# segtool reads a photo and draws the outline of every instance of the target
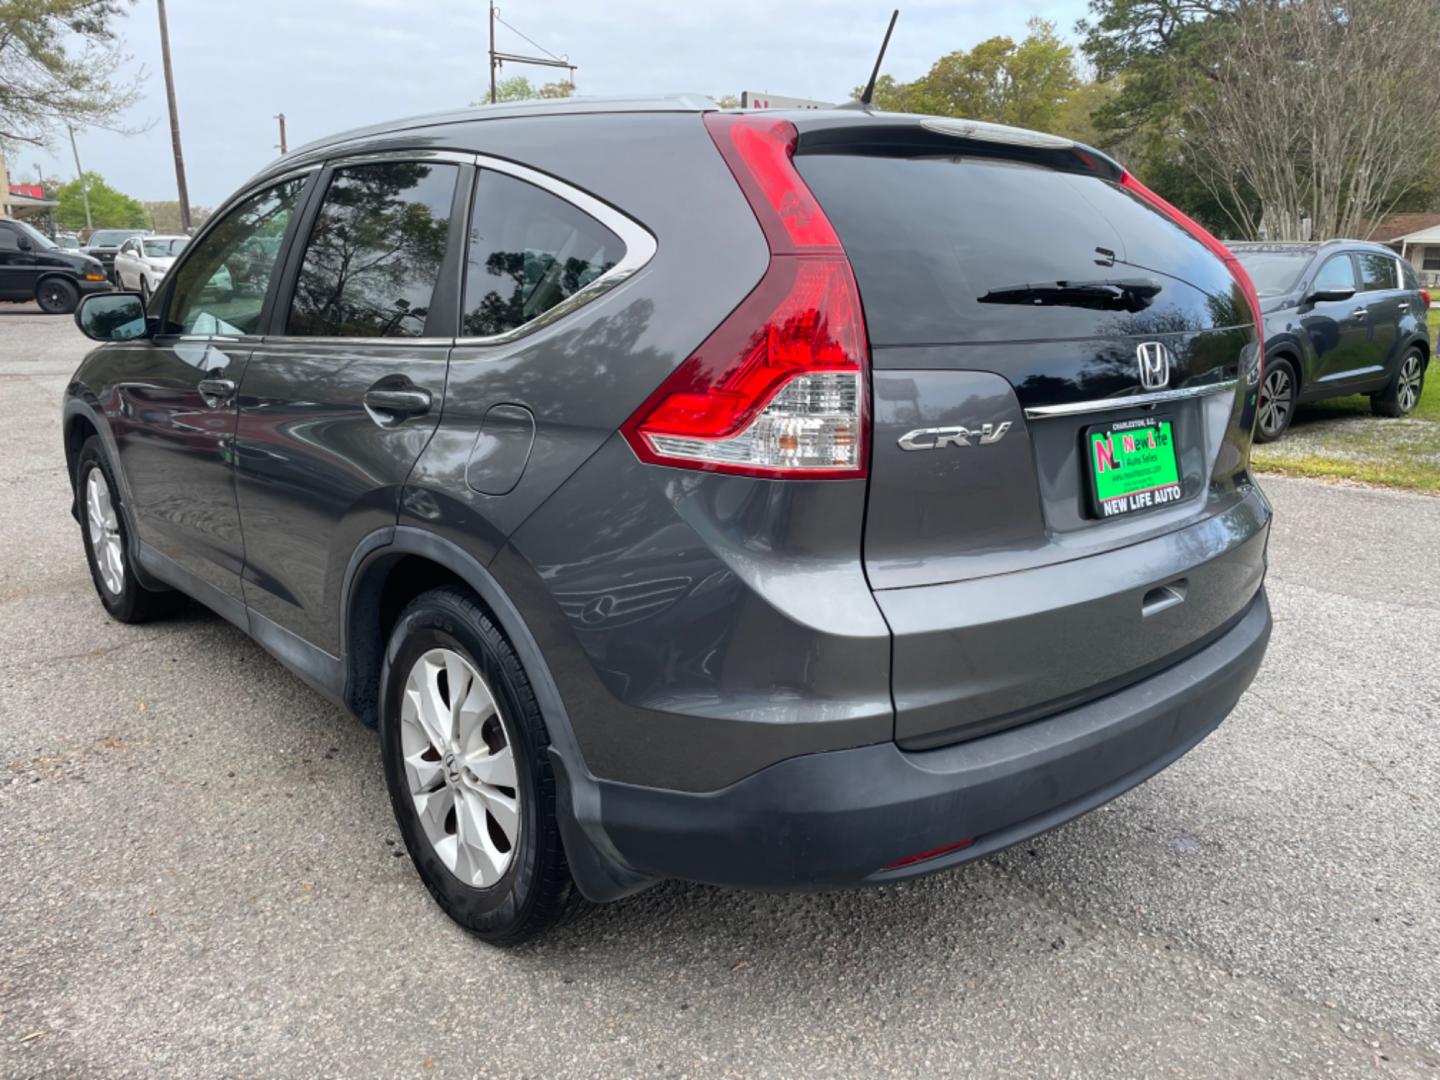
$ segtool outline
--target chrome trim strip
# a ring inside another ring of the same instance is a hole
[[[1385,370],[1384,365],[1372,365],[1368,366],[1334,373],[1319,378],[1315,382],[1324,383],[1381,373]]]
[[[323,163],[328,168],[342,168],[355,165],[396,161],[441,162],[459,164],[475,164],[476,155],[472,153],[418,148],[378,150],[328,159]]]
[[[1239,384],[1239,379],[1231,379],[1226,381],[1115,398],[1109,398],[1055,405],[1025,408],[1024,412],[1027,419],[1042,419],[1121,409],[1137,406],[1151,405],[1212,395],[1236,389]]]
[[[262,337],[259,342],[266,345],[344,345],[367,348],[379,345],[440,347],[453,345],[455,339],[444,337],[417,337],[395,336],[380,337],[368,336],[355,336],[351,337],[290,335],[281,334]]]
[[[500,334],[478,337],[458,337],[456,346],[489,346],[506,344],[535,332],[597,299],[644,268],[657,252],[657,243],[653,235],[639,223],[608,204],[552,176],[513,162],[483,155],[473,155],[473,161],[478,167],[509,175],[552,193],[601,223],[617,235],[625,246],[625,254],[610,270],[561,302],[523,325]]]

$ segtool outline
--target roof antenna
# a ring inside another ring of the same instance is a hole
[[[864,89],[859,99],[859,103],[863,108],[870,106],[882,62],[899,13],[897,8],[892,13],[882,44],[869,80]]]

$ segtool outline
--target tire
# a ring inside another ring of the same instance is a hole
[[[1390,385],[1384,391],[1370,396],[1372,411],[1378,417],[1399,418],[1410,414],[1419,403],[1423,390],[1426,366],[1423,354],[1418,347],[1412,347],[1405,355]]]
[[[1298,380],[1295,369],[1290,360],[1283,358],[1267,359],[1258,401],[1255,441],[1259,443],[1268,443],[1279,439],[1289,427],[1294,414],[1298,387]]]
[[[385,776],[397,822],[414,865],[430,895],[455,923],[495,945],[514,945],[556,925],[578,907],[578,897],[566,863],[556,818],[555,781],[547,753],[549,738],[528,677],[516,653],[473,596],[461,589],[446,587],[422,594],[403,610],[390,637],[380,684],[380,730]],[[458,702],[451,691],[464,682]],[[428,728],[426,716],[439,720]]]
[[[35,298],[36,302],[45,313],[55,315],[69,314],[75,310],[79,300],[79,292],[73,283],[61,277],[49,277],[42,280],[37,284]]]
[[[169,614],[184,604],[184,598],[179,592],[147,590],[135,577],[131,563],[131,548],[125,514],[115,493],[118,487],[98,436],[92,436],[83,446],[77,460],[75,483],[81,518],[81,528],[85,551],[93,582],[103,606],[112,617],[123,623],[141,623]]]

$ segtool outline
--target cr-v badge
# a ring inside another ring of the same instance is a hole
[[[997,425],[986,423],[977,432],[960,426],[935,427],[912,430],[899,438],[898,443],[901,449],[908,451],[932,450],[950,446],[974,446],[972,439],[978,439],[979,446],[999,442],[1012,426],[1012,422],[1006,421]]]

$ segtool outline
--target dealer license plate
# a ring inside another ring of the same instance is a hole
[[[1170,505],[1180,500],[1182,495],[1172,420],[1167,417],[1147,417],[1088,427],[1084,435],[1092,508],[1097,517],[1109,518]]]

